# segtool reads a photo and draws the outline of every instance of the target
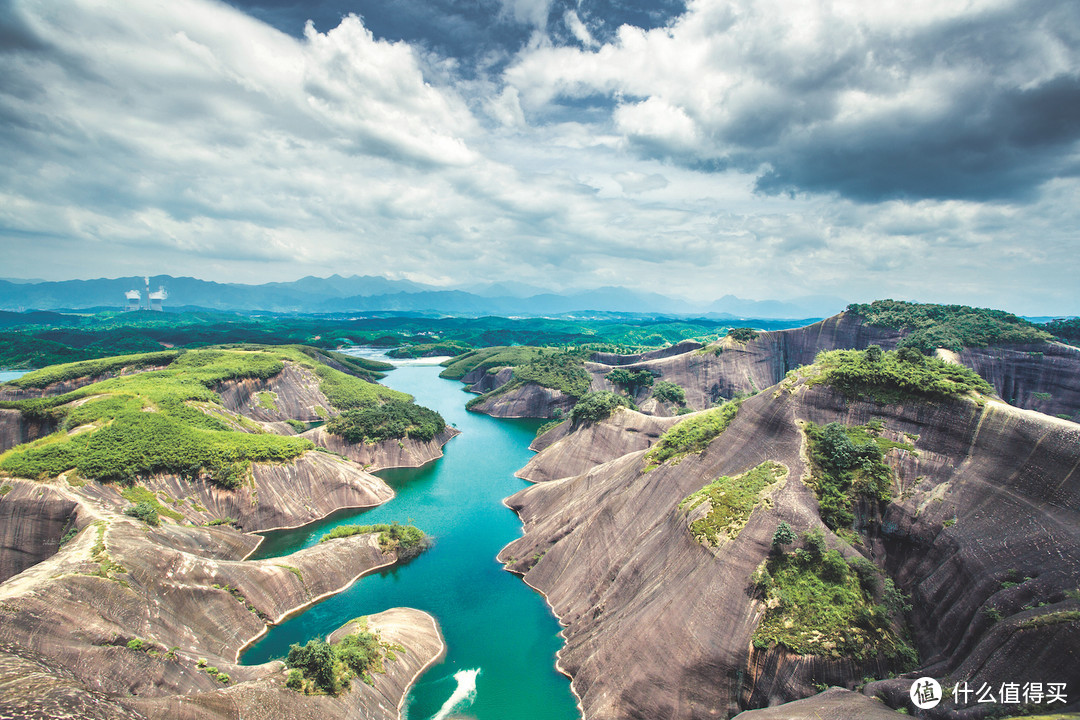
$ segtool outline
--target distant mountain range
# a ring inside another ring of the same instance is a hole
[[[768,300],[756,301],[726,295],[711,303],[699,304],[654,293],[641,292],[619,287],[607,287],[573,293],[561,294],[530,286],[499,283],[459,290],[448,290],[406,281],[373,276],[332,276],[327,278],[305,277],[296,281],[249,285],[206,281],[188,277],[151,276],[150,289],[164,288],[169,293],[164,308],[195,308],[249,312],[320,313],[414,312],[459,315],[542,316],[595,312],[709,316],[721,319],[744,318],[819,318],[835,314],[846,306],[844,299],[827,296],[807,296],[787,301]],[[127,291],[146,289],[143,277],[48,282],[0,279],[0,310],[16,311],[107,308],[123,308]]]

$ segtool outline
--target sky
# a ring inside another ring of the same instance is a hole
[[[0,0],[0,277],[63,279],[159,274],[251,283],[340,274],[378,275],[449,287],[508,281],[565,291],[615,285],[704,301],[731,294],[759,300],[825,293],[860,302],[883,297],[992,306],[1030,315],[1080,314],[1080,4],[1072,0],[320,0],[109,0]]]

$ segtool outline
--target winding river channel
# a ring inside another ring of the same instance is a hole
[[[481,720],[573,720],[580,716],[567,678],[554,670],[555,654],[561,646],[558,623],[541,596],[495,562],[497,551],[521,534],[519,519],[500,502],[527,484],[512,475],[532,456],[528,447],[541,421],[496,419],[464,410],[466,399],[461,383],[438,378],[438,365],[405,365],[389,373],[382,384],[414,395],[417,402],[436,410],[463,433],[446,444],[444,457],[417,469],[394,469],[377,473],[398,493],[392,501],[366,511],[345,511],[303,528],[269,534],[255,557],[277,557],[311,545],[335,525],[399,521],[414,524],[435,538],[433,547],[410,562],[363,577],[349,589],[276,626],[244,654],[242,661],[249,665],[285,656],[291,643],[303,643],[312,637],[325,636],[354,617],[401,606],[423,609],[438,619],[448,646],[446,659],[423,674],[409,695],[405,714],[412,720],[465,717]]]

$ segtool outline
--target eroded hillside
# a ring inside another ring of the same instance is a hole
[[[560,425],[524,475],[540,482],[508,499],[525,524],[525,536],[505,548],[499,558],[545,595],[565,626],[566,647],[559,655],[589,718],[719,717],[808,697],[833,684],[906,709],[909,679],[927,674],[949,683],[1062,682],[1080,688],[1080,477],[1080,425],[1001,403],[983,379],[920,353],[835,353],[734,404],[689,416],[658,439],[643,443],[635,411],[617,407],[606,421]],[[931,713],[940,717],[979,716],[994,709],[985,705],[954,716],[951,700]],[[860,702],[830,695],[830,712],[856,712]],[[816,717],[814,703],[791,706],[785,717]],[[683,354],[644,362],[691,362]],[[603,454],[589,450],[597,438],[605,438]],[[621,433],[624,454],[612,449]],[[880,334],[862,337],[884,345]]]
[[[262,539],[248,532],[301,525],[343,508],[373,506],[393,498],[393,491],[369,469],[419,464],[441,454],[441,446],[455,434],[434,412],[412,404],[411,398],[326,365],[302,347],[258,347],[190,351],[47,368],[4,388],[8,435],[15,444],[0,457],[0,684],[4,689],[0,710],[6,717],[346,717],[356,715],[396,718],[399,703],[420,670],[444,651],[435,620],[420,611],[399,609],[373,616],[360,628],[343,629],[338,635],[354,634],[383,654],[371,657],[370,684],[357,680],[333,693],[303,694],[278,661],[250,667],[238,664],[240,652],[275,623],[326,596],[343,590],[364,574],[397,561],[403,540],[378,530],[328,542],[274,560],[246,561]]]

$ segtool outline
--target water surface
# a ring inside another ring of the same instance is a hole
[[[412,562],[361,578],[354,586],[275,628],[242,657],[247,665],[285,656],[291,644],[326,635],[353,618],[401,605],[421,609],[437,617],[448,645],[446,660],[425,672],[410,694],[406,714],[413,720],[458,716],[488,720],[571,720],[580,717],[566,677],[554,670],[555,653],[561,646],[558,624],[542,597],[494,561],[499,549],[522,534],[517,517],[500,502],[527,484],[512,476],[533,454],[527,449],[541,421],[496,419],[464,411],[465,395],[459,382],[438,379],[439,367],[407,364],[389,373],[383,384],[412,394],[419,403],[435,409],[463,432],[445,447],[445,457],[418,469],[394,469],[379,473],[398,493],[392,501],[368,511],[346,511],[305,528],[268,534],[256,557],[274,557],[312,545],[333,526],[397,521],[414,524],[435,538],[435,545]]]

